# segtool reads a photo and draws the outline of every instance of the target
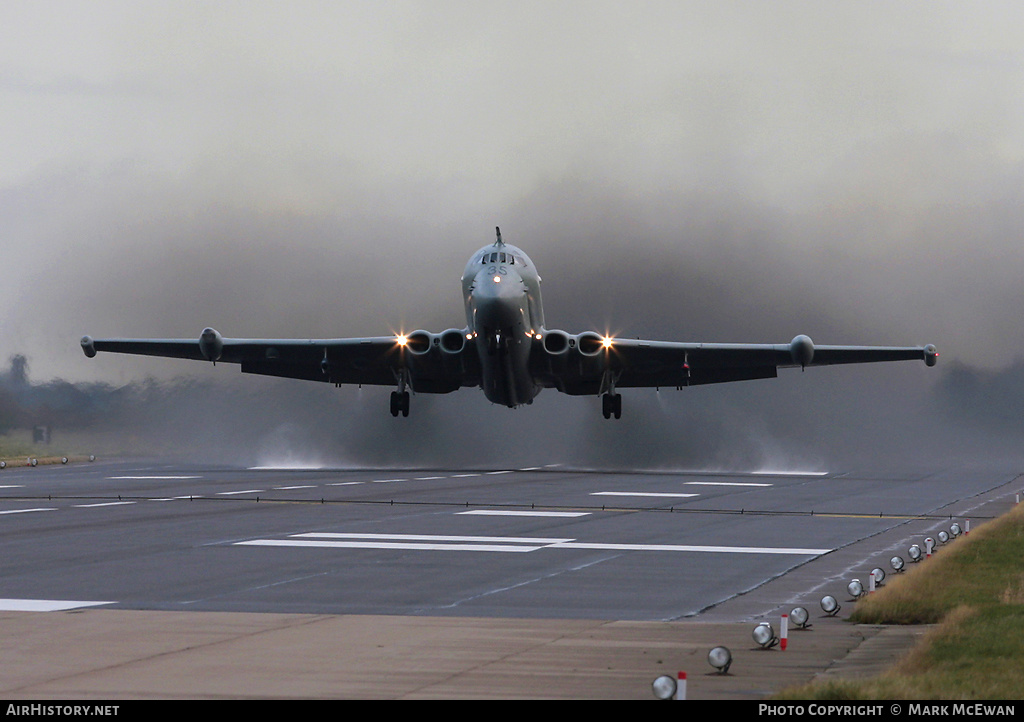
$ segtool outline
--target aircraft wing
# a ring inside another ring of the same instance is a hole
[[[923,359],[929,367],[936,363],[937,352],[934,346],[917,347],[817,346],[806,336],[798,336],[787,344],[733,344],[664,342],[617,338],[609,340],[607,344],[592,342],[588,350],[595,363],[567,364],[562,372],[552,377],[553,384],[572,394],[604,393],[612,382],[616,388],[643,387],[677,387],[775,377],[779,368]],[[587,347],[581,334],[579,347],[582,354]]]
[[[400,336],[332,339],[246,339],[224,338],[213,329],[206,329],[198,339],[95,339],[83,336],[81,344],[86,356],[92,357],[98,352],[107,352],[209,361],[215,363],[239,364],[243,373],[247,373],[343,384],[395,385],[403,375],[414,390],[427,393],[443,393],[479,383],[479,370],[475,355],[459,350],[445,355],[416,353]]]

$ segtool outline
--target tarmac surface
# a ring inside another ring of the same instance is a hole
[[[9,699],[311,699],[654,699],[652,684],[659,675],[687,672],[687,699],[760,700],[786,686],[802,683],[822,674],[850,676],[877,674],[905,652],[925,630],[919,627],[854,626],[837,619],[817,620],[810,629],[791,631],[787,650],[757,648],[751,637],[752,624],[734,623],[498,619],[355,615],[250,614],[89,609],[72,612],[8,612],[0,614],[0,696]],[[707,663],[708,650],[723,644],[733,652],[733,664],[728,674],[718,674]]]
[[[0,563],[0,696],[9,699],[653,699],[652,682],[661,675],[687,674],[686,699],[758,700],[821,675],[862,676],[880,673],[907,651],[928,629],[849,624],[843,620],[855,602],[835,591],[908,543],[947,525],[943,514],[970,514],[976,525],[1009,509],[1020,482],[1014,472],[921,474],[899,479],[848,476],[821,481],[778,477],[772,484],[717,477],[564,478],[532,472],[469,480],[422,474],[401,487],[393,478],[380,487],[351,475],[261,477],[264,497],[286,493],[279,504],[244,502],[240,495],[253,489],[251,472],[197,472],[173,478],[125,473],[125,466],[88,466],[29,477],[26,471],[0,478],[11,485],[0,494],[0,536],[7,556]],[[555,524],[546,530],[588,540],[574,547],[558,541],[536,551],[514,546],[539,536],[539,527],[506,527],[503,548],[466,552],[327,547],[280,547],[292,538],[280,530],[381,528],[451,533],[452,524],[490,524],[487,516],[453,516],[448,496],[468,490],[495,495],[488,508],[512,494],[531,494],[555,508],[570,500],[584,517],[540,522],[511,516],[501,524]],[[714,490],[714,497],[691,496],[706,508],[684,519],[645,507],[599,513],[579,500],[619,483],[663,494],[696,481]],[[803,556],[667,550],[657,535],[671,535],[678,543],[706,541],[714,534],[738,544],[804,542],[832,550]],[[786,648],[760,649],[750,634],[759,621],[774,624],[798,603],[810,610],[810,629],[790,628]],[[422,507],[367,505],[350,496],[336,508],[297,499],[298,494],[320,495],[327,484],[337,494],[406,493]],[[167,483],[177,491],[223,489],[230,502],[169,501]],[[120,599],[48,612],[18,610],[24,600],[28,608],[43,608],[47,599]],[[711,647],[728,646],[734,659],[728,674],[715,673],[706,660]],[[777,509],[833,503],[834,513],[793,520]],[[851,513],[884,497],[906,517]],[[825,616],[816,603],[824,593],[836,594],[845,608],[836,617]],[[724,514],[725,506],[755,505],[777,511],[760,516]],[[639,552],[623,540],[661,543]],[[503,588],[509,579],[531,579],[529,584]],[[412,588],[415,606],[399,601]],[[134,485],[134,498],[118,485]]]

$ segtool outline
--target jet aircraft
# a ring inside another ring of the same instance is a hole
[[[546,327],[541,298],[541,277],[526,252],[503,241],[498,228],[496,241],[472,254],[461,279],[467,326],[436,333],[418,330],[408,334],[362,338],[310,339],[228,339],[212,328],[205,328],[197,339],[80,339],[85,356],[92,358],[98,351],[180,358],[239,364],[242,372],[334,383],[392,386],[390,412],[394,416],[410,414],[410,393],[448,393],[463,387],[480,387],[491,402],[510,407],[528,404],[546,387],[571,395],[601,395],[604,418],[620,418],[622,410],[620,389],[639,387],[677,387],[776,377],[778,368],[920,359],[934,367],[938,355],[934,345],[915,347],[817,346],[804,334],[782,344],[692,343],[615,338],[590,331],[574,334]]]

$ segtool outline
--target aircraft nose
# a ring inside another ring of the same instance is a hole
[[[514,325],[522,315],[525,302],[526,290],[525,284],[519,274],[511,269],[504,273],[496,272],[492,273],[482,272],[477,276],[472,294],[477,328],[504,328]]]
[[[489,273],[484,270],[477,275],[474,291],[474,296],[481,300],[486,299],[519,299],[525,292],[525,285],[519,273],[512,269],[504,269],[504,272]]]

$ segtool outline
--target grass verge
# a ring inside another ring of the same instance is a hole
[[[880,676],[859,680],[834,680],[811,683],[781,691],[777,699],[877,700],[881,699],[1018,700],[1024,687],[1024,505],[1018,505],[1009,512],[958,539],[906,573],[894,577],[873,594],[858,601],[849,622],[869,624],[937,624],[902,661]]]
[[[32,429],[16,429],[0,435],[0,459],[6,462],[8,466],[25,466],[27,458],[36,458],[40,464],[51,463],[59,463],[61,456],[76,460],[87,458],[90,454],[106,456],[121,455],[132,449],[137,455],[139,446],[131,447],[132,439],[124,440],[124,435],[108,434],[89,432],[69,432],[61,431],[55,434],[51,443],[37,443],[32,441]]]

